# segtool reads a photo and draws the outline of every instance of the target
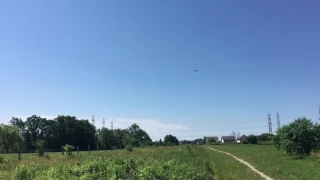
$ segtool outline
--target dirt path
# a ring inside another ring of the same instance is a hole
[[[263,173],[259,171],[250,164],[247,162],[229,153],[222,151],[221,151],[208,147],[210,149],[214,151],[222,153],[228,155],[232,157],[243,164],[247,166],[252,170],[258,174],[260,175],[267,180],[273,180],[273,179]]]

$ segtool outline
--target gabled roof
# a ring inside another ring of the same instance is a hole
[[[221,139],[228,140],[235,140],[235,137],[233,136],[222,136]]]

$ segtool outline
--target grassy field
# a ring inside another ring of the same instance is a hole
[[[285,154],[281,151],[276,150],[275,146],[269,145],[260,145],[238,144],[230,144],[226,145],[210,145],[209,147],[231,153],[232,154],[248,162],[261,171],[270,177],[275,179],[292,180],[320,180],[320,157],[316,154],[311,155],[310,157],[298,158],[293,156],[289,156]],[[236,171],[232,171],[232,173],[236,174]],[[218,152],[213,152],[214,154],[218,154]]]
[[[125,150],[91,152],[89,155],[88,152],[81,152],[70,157],[61,155],[61,153],[47,153],[46,157],[38,157],[34,154],[22,154],[22,159],[19,163],[17,159],[17,154],[2,154],[0,157],[4,158],[0,165],[0,179],[85,179],[146,179],[171,179],[183,180],[230,179],[262,179],[246,167],[233,159],[219,154],[215,154],[204,146],[173,146],[169,147],[136,148],[132,153]]]
[[[34,154],[22,154],[22,159],[19,163],[17,159],[17,154],[4,154],[0,155],[3,158],[0,164],[0,179],[53,179],[94,179],[98,180],[107,179],[160,179],[169,180],[173,179],[204,180],[208,179],[233,180],[243,179],[246,180],[258,180],[262,178],[247,167],[227,155],[216,152],[206,148],[208,146],[190,146],[153,147],[143,148],[135,148],[132,153],[125,150],[103,151],[81,152],[78,154],[75,153],[70,157],[66,155],[62,156],[61,153],[47,153],[45,157],[39,157]],[[320,179],[320,158],[313,154],[311,157],[299,158],[288,156],[269,145],[254,145],[231,144],[227,145],[210,145],[209,147],[231,153],[236,156],[245,160],[267,175],[275,179],[286,179],[290,180],[303,179],[307,180]]]

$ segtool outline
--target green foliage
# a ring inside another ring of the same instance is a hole
[[[6,179],[10,178],[17,179],[37,179],[67,179],[92,180],[109,179],[114,180],[123,179],[132,180],[143,179],[141,180],[157,179],[170,180],[168,179],[179,180],[209,180],[213,179],[213,168],[209,160],[203,150],[196,146],[190,146],[189,151],[182,146],[176,146],[166,150],[164,147],[154,148],[140,148],[130,154],[125,151],[116,151],[104,153],[100,153],[96,152],[89,155],[83,156],[80,154],[74,157],[78,157],[76,161],[81,161],[81,163],[75,163],[73,158],[63,158],[63,162],[57,161],[53,158],[49,160],[37,158],[38,160],[42,160],[41,166],[39,165],[17,165],[12,172],[9,168],[8,171],[13,174],[7,174],[0,171],[0,178],[4,174]],[[49,163],[42,163],[46,161],[52,161]]]
[[[76,145],[81,150],[87,150],[88,145],[91,147],[96,147],[99,149],[111,150],[114,146],[118,149],[123,149],[127,144],[131,144],[134,147],[143,147],[152,145],[152,141],[149,135],[136,124],[132,124],[128,129],[117,129],[113,130],[105,128],[96,131],[95,127],[86,120],[80,120],[73,116],[64,116],[62,115],[58,116],[52,120],[48,120],[35,115],[28,117],[25,122],[19,118],[13,117],[10,121],[10,123],[15,126],[0,125],[0,152],[14,152],[18,149],[23,150],[25,146],[27,150],[34,150],[37,148],[33,145],[38,141],[43,139],[44,145],[48,150],[55,151],[60,151],[63,144],[69,144]],[[16,128],[16,134],[11,133],[10,128]]]
[[[164,144],[167,145],[179,145],[179,143],[178,139],[174,136],[170,134],[168,136],[167,134],[164,138]]]
[[[20,127],[15,126],[0,124],[0,151],[7,153],[16,151],[18,148],[22,148],[24,143],[24,139],[19,128]]]
[[[277,134],[273,139],[274,146],[279,150],[284,150],[287,154],[292,155],[303,156],[310,155],[311,152],[319,149],[320,128],[318,124],[313,124],[311,120],[304,117],[303,118],[299,118],[297,119],[293,122],[280,128],[277,132]]]
[[[253,135],[249,135],[246,139],[246,141],[250,144],[257,144],[258,142],[258,138],[257,137]]]
[[[258,135],[258,140],[261,141],[269,141],[273,139],[274,135],[272,134],[266,133],[261,134],[259,137]]]
[[[247,139],[247,138],[243,140],[242,143],[245,144],[249,144],[248,140]]]
[[[16,180],[31,180],[35,179],[36,175],[36,172],[41,169],[37,166],[29,166],[22,165],[18,166],[18,167],[14,169],[13,174],[13,178]]]
[[[91,147],[95,147],[96,130],[94,126],[90,124],[88,120],[79,120],[73,116],[58,116],[53,120],[48,120],[39,116],[34,115],[28,118],[25,122],[18,118],[13,117],[10,122],[13,125],[17,126],[20,130],[23,137],[25,141],[26,149],[31,150],[35,150],[34,143],[39,140],[43,140],[46,147],[47,148],[58,152],[63,144],[77,144],[83,151],[89,144]]]
[[[75,148],[74,146],[67,144],[64,146],[62,146],[62,147],[67,154],[67,155],[71,156],[73,151]]]
[[[149,135],[136,124],[134,123],[129,127],[125,133],[124,143],[125,145],[130,144],[134,147],[141,147],[148,146],[152,145],[152,141]]]
[[[37,155],[41,157],[44,156],[44,151],[45,153],[44,146],[44,141],[43,140],[39,140],[34,143],[32,144],[36,147],[36,151]]]
[[[133,150],[133,146],[130,144],[129,143],[126,147],[127,151],[132,152]]]
[[[214,138],[208,138],[207,142],[210,143],[215,143],[216,142]]]

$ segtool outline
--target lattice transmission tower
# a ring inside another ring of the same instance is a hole
[[[271,114],[268,114],[268,122],[269,130],[269,134],[273,134],[272,131],[272,125],[271,118]]]

